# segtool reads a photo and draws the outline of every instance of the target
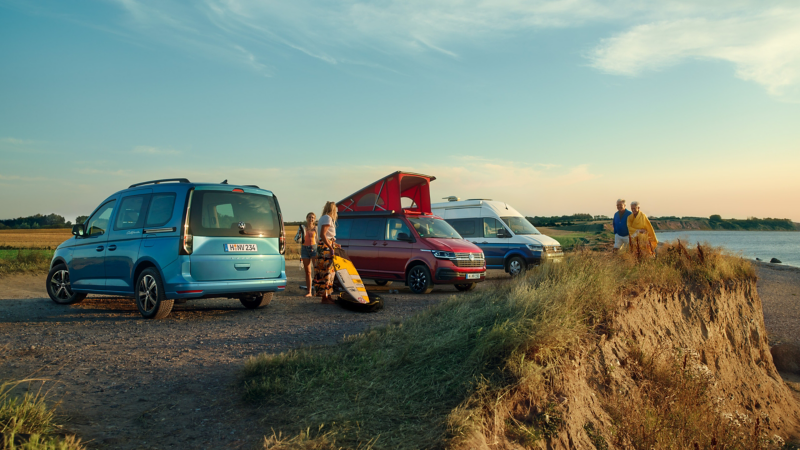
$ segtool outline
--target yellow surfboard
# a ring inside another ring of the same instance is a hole
[[[365,287],[356,269],[350,260],[334,254],[334,266],[337,279],[347,295],[351,297],[353,301],[363,304],[368,304],[370,301]]]

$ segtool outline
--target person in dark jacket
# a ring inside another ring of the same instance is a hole
[[[614,252],[618,251],[622,246],[628,244],[629,240],[629,233],[627,223],[628,216],[631,215],[631,211],[626,209],[626,200],[622,199],[618,199],[616,204],[617,210],[613,217],[614,245]]]

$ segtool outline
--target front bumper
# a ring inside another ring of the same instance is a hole
[[[437,266],[434,276],[434,284],[457,284],[477,282],[481,282],[485,280],[486,269],[485,265],[482,267],[458,267],[450,261],[442,261]],[[467,279],[468,274],[480,276],[477,278],[473,278]]]
[[[532,266],[541,264],[547,262],[560,262],[563,258],[564,255],[563,251],[552,252],[536,251],[532,251],[526,248],[525,255],[525,259],[528,266]]]

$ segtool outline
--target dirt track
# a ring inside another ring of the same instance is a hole
[[[50,379],[51,400],[63,400],[64,428],[81,436],[93,448],[258,448],[264,434],[270,432],[270,425],[257,422],[262,413],[242,403],[235,385],[237,373],[246,358],[262,353],[276,353],[303,346],[333,344],[344,336],[411,315],[456,293],[454,287],[443,287],[424,297],[405,293],[383,295],[387,308],[376,314],[357,314],[304,297],[298,286],[302,277],[295,260],[287,263],[290,282],[287,292],[277,295],[268,307],[254,311],[244,309],[238,301],[210,299],[177,305],[168,319],[154,322],[141,319],[131,299],[91,297],[76,305],[62,307],[51,302],[44,291],[44,276],[26,275],[0,278],[0,379],[19,379],[32,376]],[[800,269],[760,267],[758,288],[764,304],[765,322],[771,341],[797,341],[800,318]],[[490,271],[491,280],[478,286],[481,291],[508,278],[501,271]]]
[[[423,297],[408,293],[384,294],[385,310],[371,314],[354,313],[304,297],[299,287],[302,277],[296,261],[288,261],[288,290],[276,296],[268,307],[254,311],[244,309],[237,300],[207,299],[176,305],[168,319],[157,321],[142,320],[132,299],[91,296],[79,304],[68,306],[55,305],[46,295],[43,276],[26,275],[0,278],[0,379],[48,378],[51,400],[63,400],[60,410],[65,416],[64,427],[82,437],[93,448],[257,448],[270,427],[257,421],[263,414],[242,403],[239,392],[234,386],[238,371],[248,357],[262,353],[276,353],[299,347],[332,344],[348,335],[362,332],[370,327],[407,317],[458,292],[451,286],[444,286]],[[501,270],[491,274],[492,280],[477,287],[483,290],[508,277]]]

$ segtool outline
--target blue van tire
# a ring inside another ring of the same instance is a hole
[[[135,286],[135,298],[137,307],[141,315],[147,319],[162,319],[168,316],[172,309],[175,300],[165,298],[165,293],[162,280],[157,270],[153,266],[145,269],[140,273]]]
[[[429,269],[424,265],[420,265],[413,266],[409,271],[407,277],[407,285],[412,292],[416,294],[425,294],[430,293],[433,289],[433,284],[431,275]]]
[[[454,285],[457,290],[462,292],[474,290],[477,284],[477,283],[473,282],[472,283],[462,284],[456,284]]]
[[[514,256],[508,261],[507,266],[507,271],[512,277],[516,277],[524,274],[527,269],[527,265],[524,259],[518,256]]]
[[[269,292],[265,293],[261,293],[250,296],[242,297],[238,298],[243,306],[249,309],[255,309],[263,307],[269,305],[273,297],[274,292]]]
[[[62,263],[54,265],[49,272],[47,279],[47,292],[52,301],[58,304],[67,305],[77,303],[86,298],[87,294],[76,293],[71,290],[71,286],[68,268]]]

